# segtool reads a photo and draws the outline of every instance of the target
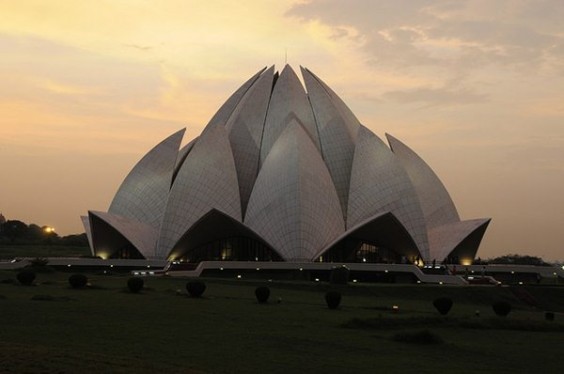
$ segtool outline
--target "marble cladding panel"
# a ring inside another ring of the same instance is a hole
[[[273,147],[262,168],[249,203],[245,224],[259,234],[277,250],[285,260],[291,261],[300,260],[312,260],[314,255],[329,242],[344,231],[344,223],[337,194],[329,174],[315,146],[306,133],[305,129],[295,121],[283,133]]]
[[[174,168],[180,145],[185,129],[183,129],[170,136],[155,147],[142,158],[126,177],[115,196],[108,211],[109,213],[121,216],[156,227],[159,226],[164,213],[171,184]]]
[[[177,176],[169,197],[158,243],[158,252],[159,256],[166,258],[175,245],[194,223],[212,209],[216,209],[241,222],[241,210],[237,177],[233,157],[225,128],[221,126],[217,126],[202,134],[183,164]]]
[[[415,188],[421,204],[428,230],[446,224],[460,221],[456,208],[446,189],[440,180],[433,171],[417,154],[404,144],[390,135],[387,135],[388,141],[394,154],[396,155],[409,176]]]
[[[423,259],[429,259],[429,248],[426,225],[418,197],[409,177],[397,158],[382,140],[365,127],[360,127],[352,169],[347,220],[347,228],[352,227],[375,214],[383,212],[391,212],[409,232],[417,246]]]

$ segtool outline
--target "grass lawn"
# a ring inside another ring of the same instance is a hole
[[[560,373],[564,364],[564,314],[557,314],[554,322],[545,321],[543,312],[521,303],[508,288],[410,285],[350,285],[339,289],[344,297],[338,310],[328,310],[322,297],[329,288],[326,284],[298,283],[267,283],[272,290],[269,304],[258,304],[253,294],[260,281],[205,279],[207,288],[202,299],[186,297],[185,285],[188,279],[145,278],[146,289],[141,294],[132,294],[124,290],[128,276],[87,274],[93,287],[81,290],[69,289],[66,273],[38,274],[35,286],[22,286],[16,283],[0,283],[0,346],[1,372],[84,373],[174,372],[193,373],[356,373],[369,372],[468,373],[485,372],[508,373]],[[443,340],[442,344],[413,344],[394,340],[397,334],[415,332],[426,329]],[[504,327],[499,325],[491,307],[492,302],[502,299],[514,305]],[[455,303],[448,316],[440,319],[432,304],[432,299],[445,295],[451,297]],[[559,309],[564,295],[564,287],[541,291],[545,303]],[[0,279],[15,279],[15,272],[0,272]],[[399,305],[399,313],[392,313],[391,305]],[[365,325],[356,325],[350,321],[370,321]],[[32,300],[39,295],[53,300]],[[480,318],[474,315],[480,309]]]

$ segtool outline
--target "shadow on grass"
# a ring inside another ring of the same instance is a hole
[[[60,296],[60,297],[49,295],[35,295],[31,297],[31,300],[36,301],[57,301],[61,302],[74,301],[74,299],[66,296]]]
[[[391,337],[391,340],[404,343],[423,345],[429,345],[442,344],[443,340],[440,336],[428,330],[418,330],[420,331],[406,332],[401,332],[396,334]]]
[[[426,317],[394,318],[378,317],[364,319],[354,318],[342,324],[341,327],[355,329],[389,330],[415,328],[423,326],[430,327],[442,327],[471,329],[490,330],[507,330],[537,332],[564,332],[564,325],[551,322],[542,321],[520,320],[505,318],[467,319],[458,319],[439,317]]]

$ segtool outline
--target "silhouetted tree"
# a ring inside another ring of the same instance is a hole
[[[60,245],[71,246],[75,246],[79,247],[84,246],[89,246],[88,239],[85,233],[82,234],[77,234],[65,236],[60,238],[58,241]]]
[[[487,260],[487,263],[492,264],[500,264],[523,265],[527,265],[544,266],[551,265],[547,263],[541,258],[536,256],[513,254],[506,255]]]
[[[36,242],[42,240],[44,235],[43,229],[39,226],[33,223],[28,226],[27,231],[25,237],[25,239]]]
[[[24,222],[17,220],[7,220],[3,225],[3,235],[8,238],[9,238],[12,243],[17,239],[23,238],[27,235],[28,227]]]

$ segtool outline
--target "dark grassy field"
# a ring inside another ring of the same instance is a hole
[[[18,257],[69,257],[90,256],[91,254],[89,247],[62,246],[58,245],[18,245],[0,244],[0,259],[12,259]]]
[[[38,274],[35,286],[22,286],[16,283],[0,282],[0,372],[85,373],[173,372],[196,373],[354,373],[371,372],[468,373],[485,372],[508,373],[561,373],[564,362],[564,314],[557,314],[554,322],[544,321],[544,312],[522,303],[507,287],[461,287],[410,285],[352,285],[340,288],[344,298],[338,310],[328,310],[322,297],[330,285],[306,283],[269,283],[272,292],[269,304],[257,304],[254,295],[255,286],[265,283],[236,280],[206,279],[207,288],[202,299],[193,299],[186,296],[186,279],[146,278],[146,288],[141,294],[131,294],[125,290],[127,276],[104,276],[88,274],[92,286],[78,291],[68,287],[68,273]],[[546,305],[557,310],[562,307],[564,288],[527,288],[531,295],[541,295]],[[440,317],[432,305],[432,300],[445,294],[454,300],[453,308],[447,317]],[[494,315],[490,304],[499,299],[511,302],[513,310],[504,320]],[[410,335],[426,329],[443,344],[416,344]],[[0,272],[0,280],[15,279],[15,272]],[[399,305],[399,313],[392,313],[391,305]],[[399,336],[408,336],[407,341],[397,341]]]

